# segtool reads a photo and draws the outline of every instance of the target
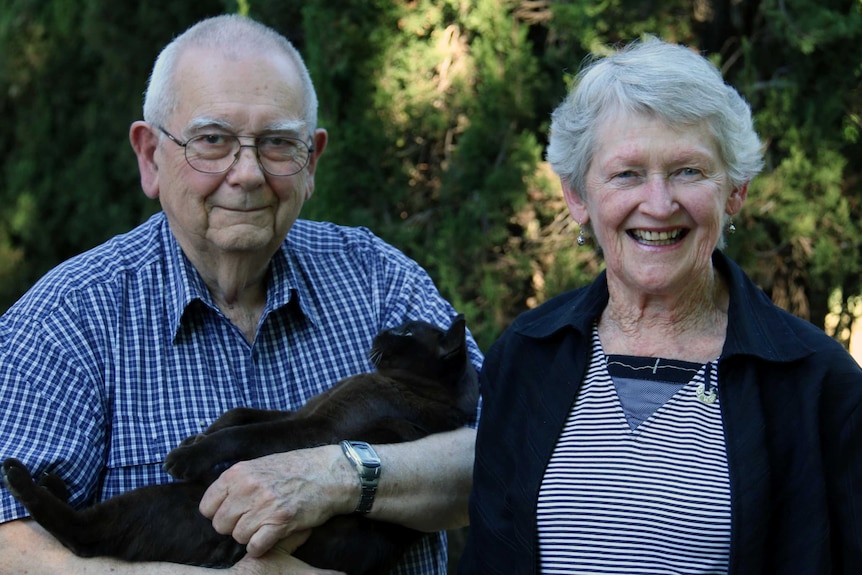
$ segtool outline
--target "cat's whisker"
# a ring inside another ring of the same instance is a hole
[[[374,366],[378,366],[382,357],[382,352],[378,349],[374,348],[370,349],[369,358],[371,362]]]

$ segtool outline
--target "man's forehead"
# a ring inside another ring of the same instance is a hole
[[[191,49],[184,53],[176,68],[175,88],[177,92],[178,112],[181,121],[188,123],[194,121],[196,125],[208,123],[212,125],[224,124],[225,128],[238,127],[247,128],[250,122],[258,129],[270,129],[281,124],[289,130],[304,122],[305,106],[304,86],[293,62],[284,54],[248,54],[242,57],[197,49]]]
[[[178,54],[175,67],[176,81],[180,82],[189,74],[204,74],[210,72],[217,72],[223,69],[266,69],[272,71],[277,71],[282,80],[301,83],[301,75],[293,58],[280,47],[268,50],[252,49],[242,47],[234,48],[188,46]]]

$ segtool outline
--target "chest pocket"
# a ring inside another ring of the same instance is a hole
[[[197,418],[179,414],[174,417],[140,413],[118,412],[113,420],[108,447],[106,467],[99,489],[99,499],[103,500],[145,485],[160,484],[172,481],[171,476],[165,472],[162,465],[166,455],[184,439],[203,430],[216,417],[204,418]]]

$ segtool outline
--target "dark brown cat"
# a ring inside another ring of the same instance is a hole
[[[6,459],[1,467],[5,484],[36,521],[78,556],[112,556],[132,561],[164,561],[212,567],[228,567],[245,555],[245,547],[228,536],[219,535],[197,509],[203,493],[225,464],[301,448],[336,443],[344,439],[383,443],[407,441],[463,426],[473,414],[478,396],[477,376],[467,357],[464,316],[459,315],[447,332],[424,322],[412,321],[376,335],[369,356],[378,371],[346,378],[293,413],[240,408],[226,412],[202,434],[188,438],[166,457],[165,470],[183,481],[137,489],[77,512],[67,504],[68,492],[60,477],[47,474],[34,483],[28,470],[17,459]],[[313,566],[338,570],[354,575],[386,574],[410,545],[422,536],[418,531],[353,515],[335,517],[313,531],[310,539],[293,554]]]

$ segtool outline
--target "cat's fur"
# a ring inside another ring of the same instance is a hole
[[[112,556],[133,561],[155,560],[215,567],[231,566],[245,554],[245,548],[230,537],[219,535],[197,509],[203,493],[225,464],[301,448],[336,443],[344,439],[383,443],[401,442],[460,427],[473,415],[478,396],[477,377],[467,355],[464,317],[459,315],[447,332],[415,320],[376,335],[370,354],[377,371],[347,378],[292,413],[239,408],[226,412],[201,435],[190,437],[166,457],[165,470],[183,481],[137,489],[77,512],[66,503],[68,492],[60,477],[48,474],[34,483],[28,470],[16,459],[5,459],[2,468],[4,482],[37,522],[79,556]],[[357,575],[386,573],[422,534],[416,531],[354,514],[336,517],[312,531],[311,537],[293,555],[317,567],[334,569]]]

